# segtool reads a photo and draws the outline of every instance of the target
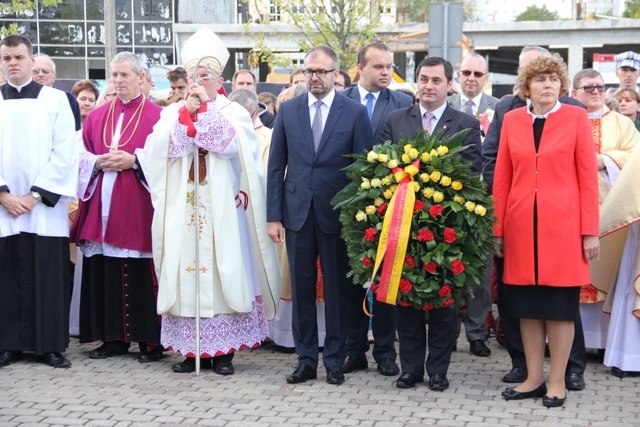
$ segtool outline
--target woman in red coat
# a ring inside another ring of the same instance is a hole
[[[507,310],[509,315],[520,319],[528,373],[527,381],[515,388],[507,388],[502,394],[506,400],[543,397],[544,407],[562,406],[566,397],[564,377],[574,333],[574,319],[579,310],[579,287],[591,282],[588,262],[599,257],[598,225],[599,215],[596,151],[588,118],[585,109],[560,103],[557,98],[568,89],[567,67],[558,55],[551,57],[541,57],[529,63],[519,73],[517,86],[521,97],[527,99],[527,105],[505,115],[495,173],[494,193],[497,220],[495,231],[499,245],[498,256],[504,255],[504,282],[507,286]],[[548,389],[544,377],[544,350],[547,339],[551,356],[551,368]]]

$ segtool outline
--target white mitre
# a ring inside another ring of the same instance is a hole
[[[200,59],[207,56],[211,56],[217,59],[220,63],[210,58],[203,60],[200,64],[220,74],[224,68],[230,56],[229,52],[220,38],[208,27],[202,27],[191,36],[185,43],[181,52],[181,58],[185,68],[188,72],[193,69]]]

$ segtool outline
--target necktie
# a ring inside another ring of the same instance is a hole
[[[314,103],[316,107],[316,112],[312,124],[312,128],[314,147],[316,153],[320,144],[323,129],[322,128],[322,114],[321,107],[323,102],[319,100]]]
[[[465,103],[463,111],[468,114],[472,115],[472,116],[474,115],[473,111],[474,103],[472,100],[467,100],[467,102]]]
[[[369,118],[371,120],[373,112],[374,104],[374,97],[372,93],[369,93],[365,96],[366,100],[366,106]]]
[[[433,130],[432,125],[432,119],[435,117],[433,113],[427,110],[424,114],[423,128],[430,136]]]

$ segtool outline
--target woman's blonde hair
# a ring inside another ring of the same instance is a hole
[[[528,63],[519,70],[516,86],[518,94],[521,98],[526,99],[530,97],[530,91],[529,86],[533,78],[540,75],[545,75],[556,74],[561,82],[560,96],[566,93],[569,87],[569,81],[567,67],[564,61],[559,54],[555,53],[550,57],[540,56]]]

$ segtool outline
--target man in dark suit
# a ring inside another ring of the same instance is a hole
[[[449,97],[448,102],[453,108],[465,112],[478,119],[486,110],[494,110],[498,99],[483,92],[484,87],[488,80],[489,75],[486,60],[481,55],[473,54],[464,59],[457,74],[460,82],[461,93]],[[475,289],[473,293],[466,296],[466,310],[461,311],[460,316],[465,326],[465,334],[469,344],[470,352],[474,355],[480,357],[487,357],[491,355],[491,350],[485,343],[489,336],[486,320],[491,307],[491,283],[492,261],[486,270],[482,288]]]
[[[360,76],[358,84],[345,90],[341,93],[366,106],[371,124],[374,144],[379,142],[383,127],[390,112],[413,105],[413,98],[404,94],[388,89],[393,73],[393,57],[386,44],[375,42],[365,46],[359,51],[357,68]],[[345,374],[361,369],[368,369],[366,354],[369,348],[367,333],[368,332],[369,318],[362,309],[362,303],[367,291],[358,285],[349,289],[349,317],[347,333],[347,359],[342,368]],[[382,375],[391,376],[398,375],[399,369],[396,363],[395,336],[395,311],[393,306],[373,300],[372,330],[374,339],[373,354],[378,370]]]
[[[480,129],[476,119],[449,106],[447,102],[447,94],[453,85],[453,68],[449,62],[440,57],[431,57],[419,62],[417,69],[417,81],[420,104],[392,112],[388,117],[380,140],[391,140],[394,144],[404,137],[413,137],[423,129],[430,133],[443,131],[443,137],[449,137],[460,131],[470,129],[462,144],[468,148],[462,152],[462,158],[471,163],[474,171],[480,172]],[[426,359],[426,369],[429,376],[429,389],[441,391],[447,389],[449,385],[447,374],[457,330],[457,311],[449,307],[431,310],[429,314],[428,339],[425,333],[425,314],[421,309],[397,306],[397,328],[399,339],[399,349],[402,374],[395,383],[398,388],[411,388],[424,380],[424,371],[426,351],[428,346],[429,353]]]
[[[287,383],[300,383],[317,377],[318,349],[316,306],[316,261],[319,255],[324,279],[325,319],[326,336],[324,343],[323,360],[327,373],[327,383],[336,385],[345,382],[341,367],[344,362],[347,307],[346,298],[347,287],[354,286],[347,278],[347,257],[345,243],[340,234],[339,210],[334,210],[330,202],[337,192],[348,184],[348,179],[343,169],[352,162],[345,154],[360,153],[372,148],[372,137],[365,107],[349,98],[336,94],[334,80],[339,72],[337,55],[329,47],[321,46],[310,50],[304,58],[304,73],[309,93],[298,96],[282,104],[277,115],[273,132],[268,166],[267,207],[268,234],[275,243],[284,241],[284,230],[287,230],[287,248],[292,284],[292,325],[294,341],[299,363],[297,368],[287,379]]]
[[[507,344],[507,349],[512,362],[512,370],[503,376],[502,381],[508,383],[521,383],[526,379],[527,375],[526,361],[523,346],[519,320],[506,316],[506,309],[503,305],[505,286],[502,281],[503,267],[503,258],[496,257],[494,261],[495,265],[498,295],[497,303],[500,321]],[[503,119],[505,114],[512,110],[525,106],[526,102],[516,94],[505,98],[496,104],[495,113],[482,146],[482,172],[483,178],[487,185],[488,192],[492,193],[493,180]],[[566,387],[571,390],[581,390],[585,389],[584,374],[586,366],[586,353],[583,329],[580,316],[574,320],[575,326],[574,340],[566,370],[565,379]],[[521,52],[519,59],[519,67],[521,68],[529,62],[542,55],[550,57],[551,53],[547,49],[537,46],[525,46]],[[559,98],[559,102],[586,108],[582,103],[565,95]]]

